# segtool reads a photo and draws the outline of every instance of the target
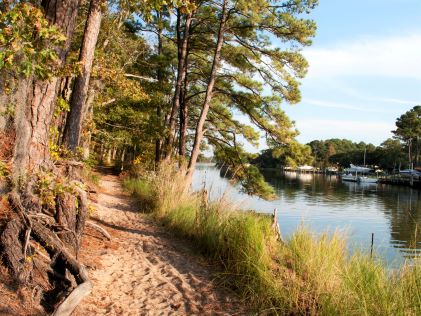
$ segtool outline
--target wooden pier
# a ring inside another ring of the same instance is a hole
[[[416,188],[421,188],[421,179],[418,177],[411,177],[399,175],[397,174],[398,175],[380,176],[379,179],[379,183],[387,184],[396,185],[408,186]]]

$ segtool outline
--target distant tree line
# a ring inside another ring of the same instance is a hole
[[[396,129],[392,131],[395,136],[384,141],[378,146],[369,143],[361,142],[352,142],[351,140],[334,138],[325,140],[314,140],[305,145],[291,146],[286,147],[281,151],[275,148],[270,148],[263,151],[257,157],[253,159],[253,163],[262,168],[276,168],[286,166],[294,167],[307,164],[321,169],[325,169],[329,167],[348,167],[351,163],[357,165],[364,165],[372,167],[378,167],[389,172],[420,166],[421,134],[421,106],[416,106],[400,116],[396,121]]]

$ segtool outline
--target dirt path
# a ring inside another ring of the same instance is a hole
[[[196,256],[183,241],[173,238],[162,228],[153,223],[144,215],[133,212],[136,208],[134,201],[124,193],[116,176],[107,175],[102,177],[98,196],[97,211],[93,218],[112,235],[112,241],[104,241],[97,232],[89,229],[84,242],[85,246],[81,256],[87,267],[94,286],[93,293],[77,308],[75,315],[92,315],[245,315],[244,311],[238,299],[231,293],[216,287],[212,282],[212,269]]]

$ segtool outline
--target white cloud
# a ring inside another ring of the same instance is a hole
[[[416,105],[421,104],[421,100],[416,101],[414,100],[407,100],[391,98],[379,98],[367,97],[364,99],[371,101],[375,101],[387,103],[405,105],[405,106],[412,105]]]
[[[339,119],[302,119],[296,122],[297,127],[302,133],[299,139],[301,142],[305,143],[315,139],[342,138],[350,139],[354,141],[361,141],[370,142],[378,145],[383,141],[392,136],[391,130],[394,130],[394,123],[389,123],[381,121],[366,121]]]
[[[310,48],[303,51],[310,65],[308,78],[319,78],[361,75],[370,76],[403,77],[421,80],[421,64],[419,61],[421,54],[421,35],[417,34],[410,34],[397,37],[392,37],[380,39],[370,38],[361,39],[339,44],[329,48]]]
[[[348,110],[360,112],[379,113],[394,113],[392,114],[400,113],[399,110],[392,110],[378,109],[370,107],[366,105],[362,105],[358,106],[354,105],[328,101],[311,99],[306,98],[301,102],[304,104],[308,104],[316,106],[328,108],[332,108]]]

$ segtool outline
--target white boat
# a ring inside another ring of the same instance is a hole
[[[357,176],[352,174],[353,173],[344,173],[346,174],[342,174],[341,177],[343,181],[356,182],[357,182],[358,177]]]
[[[314,167],[312,166],[306,165],[302,165],[304,166],[300,166],[299,165],[298,170],[303,171],[313,171],[314,169]]]
[[[370,168],[358,166],[351,164],[350,163],[350,168],[346,168],[345,171],[346,173],[341,176],[343,181],[357,182],[360,183],[377,183],[379,179],[375,178],[369,177],[363,175],[369,173],[372,169]]]
[[[419,177],[421,176],[421,172],[417,171],[419,170],[411,169],[407,169],[403,170],[400,170],[399,173],[400,174],[404,176],[413,177]]]
[[[377,180],[379,179],[365,176],[358,176],[357,178],[357,182],[360,183],[376,183],[379,181]]]
[[[346,172],[365,173],[369,173],[372,169],[370,168],[358,166],[351,164],[350,163],[350,168],[346,168],[345,170]]]

